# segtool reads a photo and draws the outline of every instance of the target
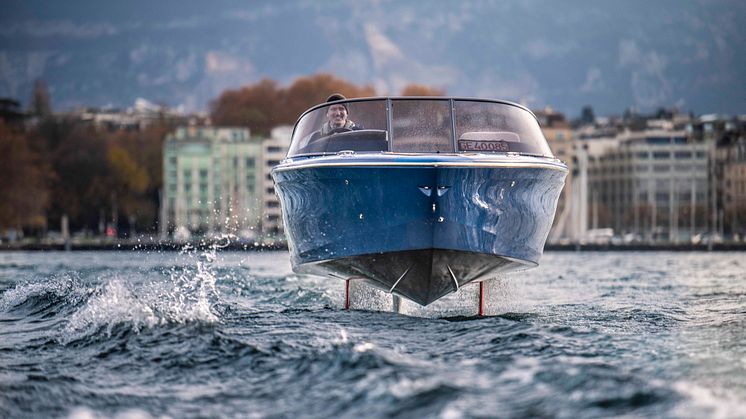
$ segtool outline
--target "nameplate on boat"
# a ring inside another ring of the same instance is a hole
[[[506,152],[510,151],[510,147],[508,143],[520,142],[520,138],[516,133],[510,132],[466,132],[459,137],[458,145],[459,151],[483,151]]]

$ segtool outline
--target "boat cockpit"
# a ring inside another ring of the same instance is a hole
[[[532,112],[522,106],[510,102],[476,99],[420,97],[403,97],[399,98],[376,98],[354,99],[326,103],[310,109],[300,117],[295,127],[288,157],[294,159],[340,154],[385,153],[514,154],[554,158]]]

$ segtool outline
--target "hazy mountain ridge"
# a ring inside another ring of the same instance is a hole
[[[391,1],[339,2],[250,3],[222,2],[207,7],[200,2],[156,3],[135,2],[134,6],[80,2],[72,7],[49,2],[13,2],[0,19],[0,95],[28,100],[34,79],[43,78],[49,84],[56,108],[84,105],[125,107],[138,97],[199,110],[223,90],[269,77],[286,83],[298,76],[329,71],[356,83],[374,85],[380,93],[397,93],[406,83],[422,83],[444,88],[453,95],[500,97],[536,106],[549,105],[575,115],[584,104],[593,104],[599,113],[619,112],[631,105],[644,110],[673,104],[698,112],[746,113],[746,56],[742,53],[746,38],[746,6],[739,1],[695,2],[666,1],[649,4],[643,2],[603,3],[579,1],[559,4],[540,0],[517,3],[481,1],[471,2],[395,2]]]

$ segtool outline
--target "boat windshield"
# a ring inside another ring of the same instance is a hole
[[[440,98],[383,98],[344,101],[318,107],[304,114],[297,122],[288,157],[333,154],[346,151],[359,153],[397,152],[402,153],[514,153],[553,157],[535,117],[528,111],[518,106],[506,103],[476,100]]]

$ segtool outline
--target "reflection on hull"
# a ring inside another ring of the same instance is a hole
[[[463,286],[474,281],[487,279],[497,274],[531,264],[495,255],[473,253],[444,249],[424,249],[353,256],[303,265],[298,268],[298,272],[321,275],[327,275],[343,278],[361,278],[371,285],[384,291],[396,294],[423,305],[427,305],[450,293],[457,291]]]
[[[332,276],[336,278],[363,277],[370,285],[426,305],[470,282],[488,279],[497,274],[537,264],[550,228],[566,172],[565,166],[552,160],[520,156],[496,157],[413,155],[382,155],[351,158],[335,157],[308,159],[281,165],[272,172],[281,202],[293,269],[298,272]]]

